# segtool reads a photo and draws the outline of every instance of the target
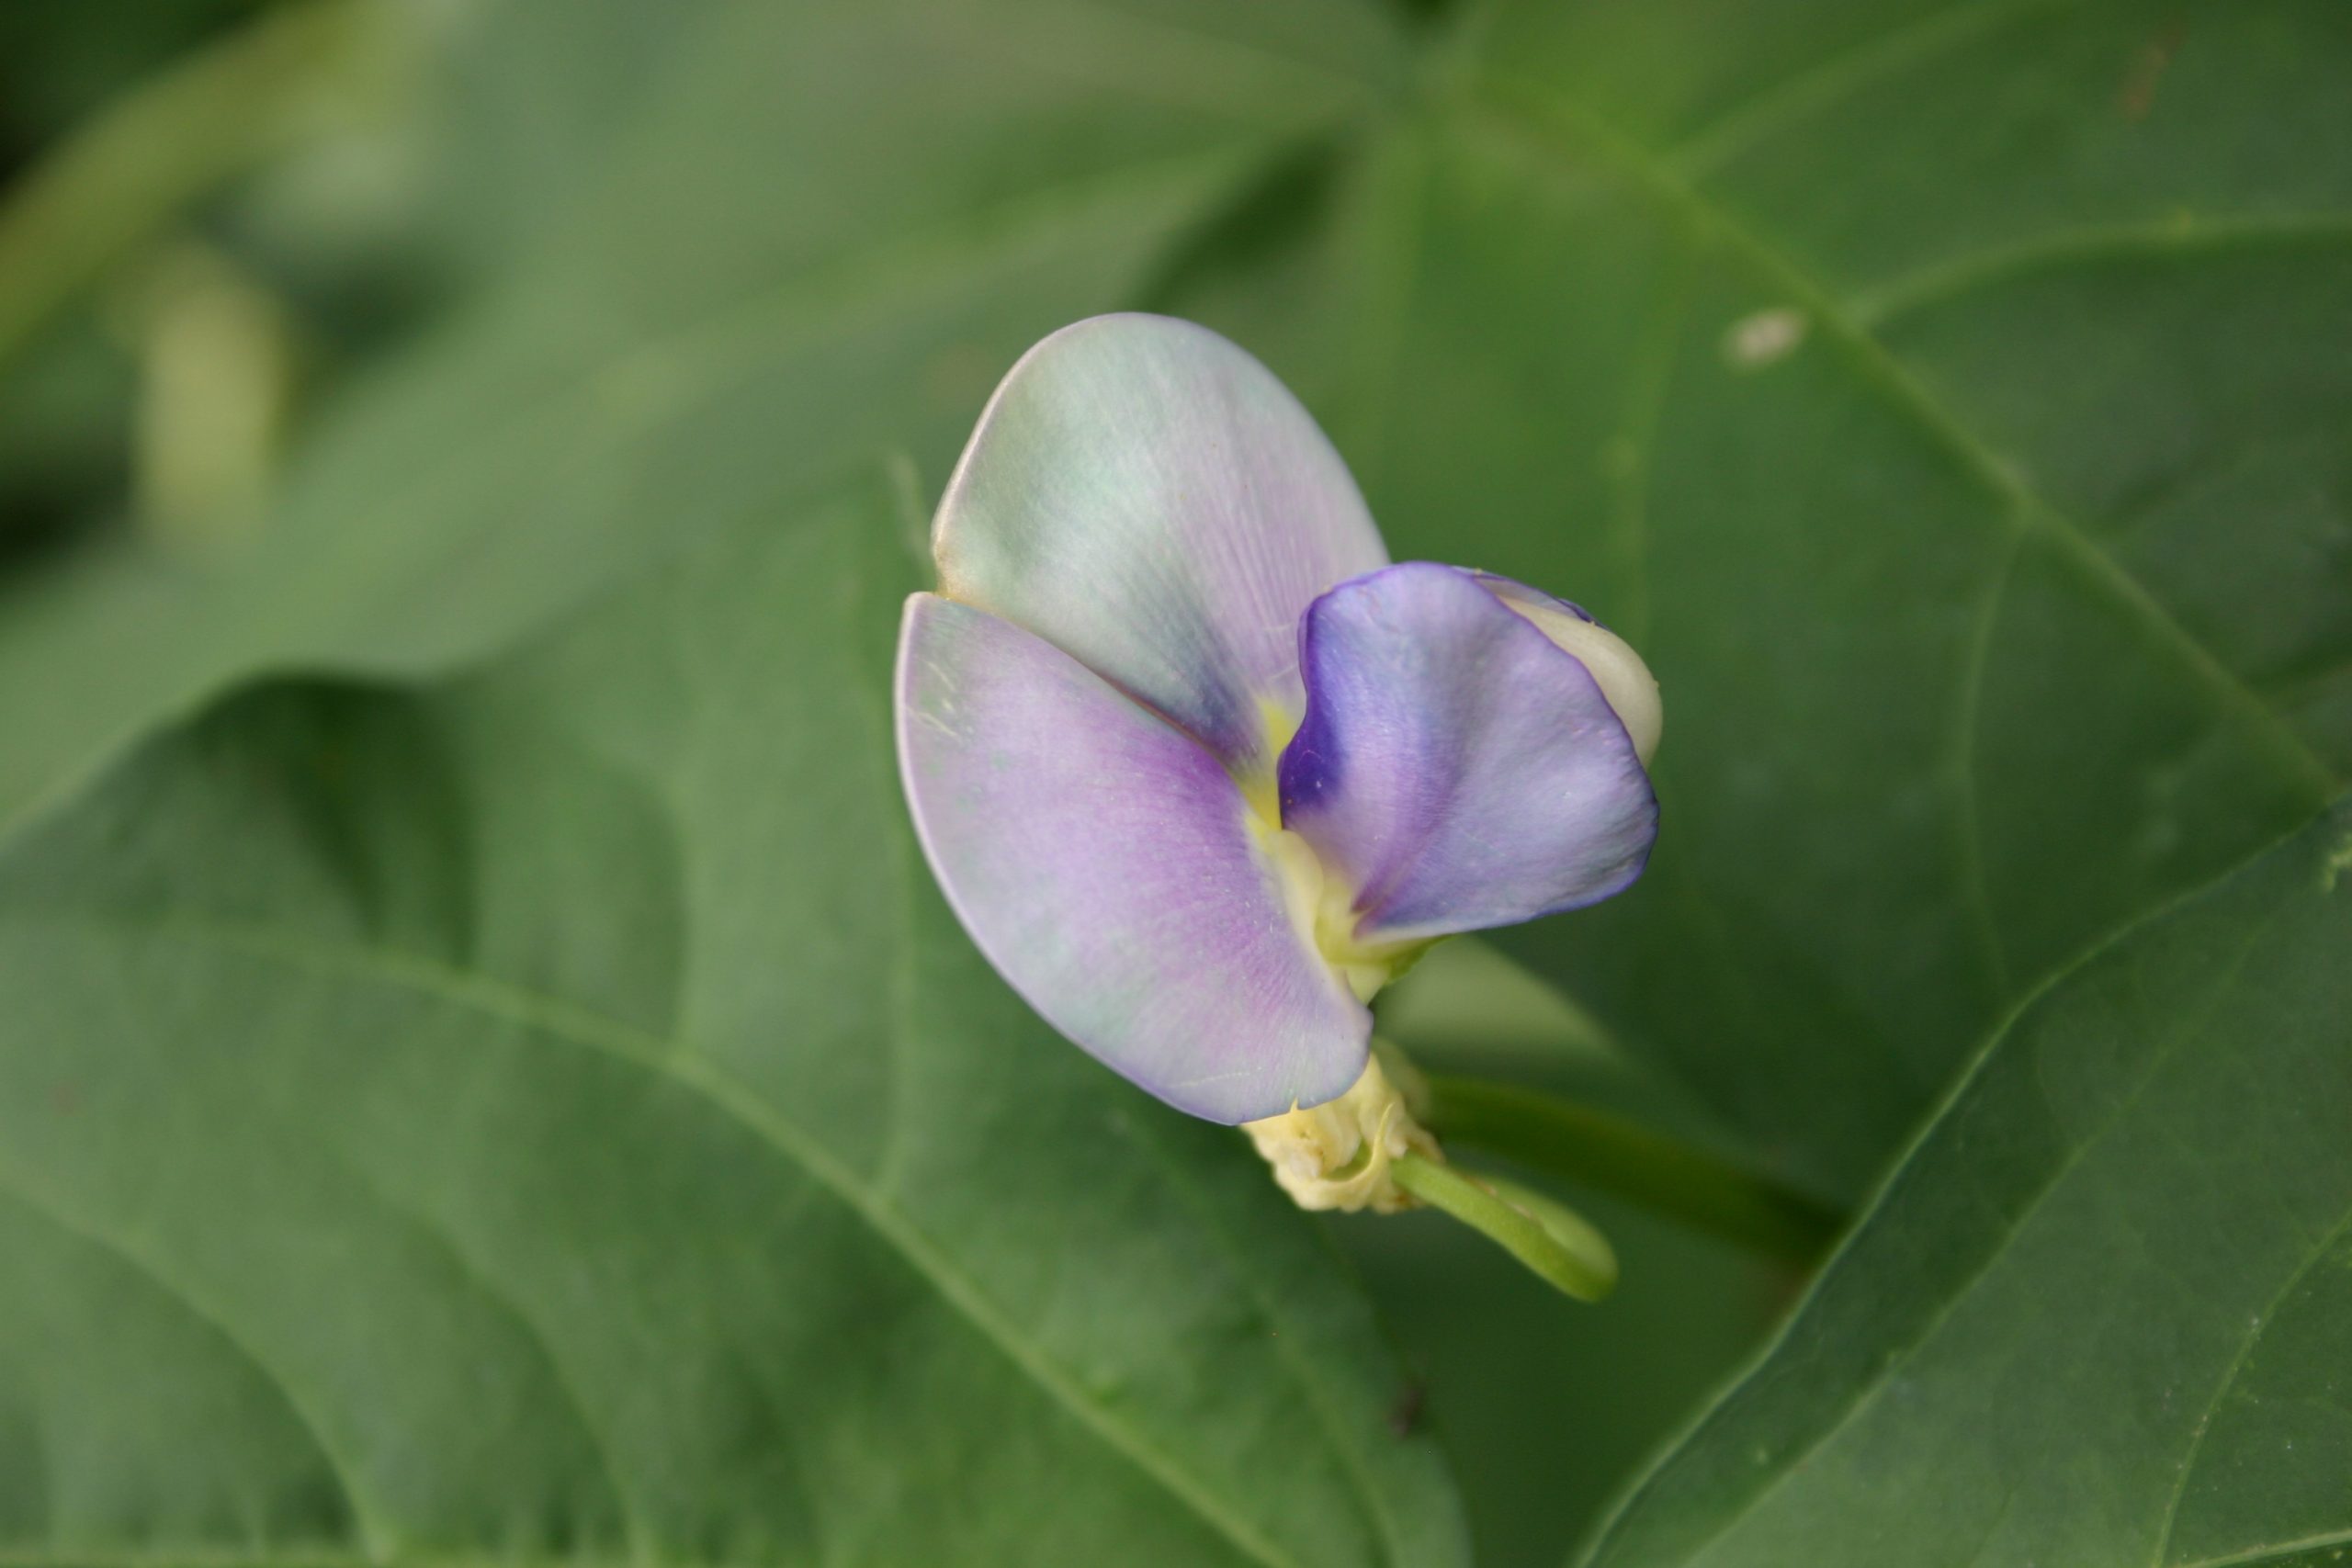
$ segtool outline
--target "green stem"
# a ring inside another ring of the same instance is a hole
[[[1597,1229],[1564,1206],[1492,1177],[1477,1177],[1411,1151],[1391,1163],[1390,1172],[1397,1186],[1423,1202],[1465,1223],[1498,1243],[1539,1276],[1571,1296],[1592,1303],[1605,1298],[1617,1283],[1618,1265],[1611,1247]]]
[[[1476,1146],[1612,1195],[1766,1255],[1802,1265],[1815,1263],[1842,1227],[1843,1217],[1808,1196],[1747,1168],[1611,1112],[1516,1085],[1447,1077],[1430,1077],[1426,1122],[1440,1138]]]
[[[353,115],[386,66],[388,14],[371,0],[314,0],[311,4],[281,7],[132,89],[66,139],[22,177],[0,211],[0,363],[12,356],[53,313],[199,197],[276,152]]]

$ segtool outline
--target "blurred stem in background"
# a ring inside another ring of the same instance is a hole
[[[1817,1262],[1846,1223],[1838,1211],[1775,1175],[1686,1096],[1668,1094],[1600,1021],[1555,986],[1530,974],[1488,943],[1459,938],[1434,950],[1382,1003],[1381,1035],[1401,1046],[1408,1065],[1392,1070],[1417,1118],[1449,1145],[1481,1150],[1625,1203],[1766,1258],[1804,1268]]]
[[[1816,1262],[1843,1225],[1842,1217],[1809,1197],[1758,1172],[1613,1112],[1521,1085],[1433,1075],[1426,1079],[1428,1101],[1416,1111],[1440,1138],[1485,1149],[1528,1167],[1600,1190],[1765,1256],[1803,1266]]]
[[[141,382],[133,416],[133,505],[152,538],[176,548],[201,548],[256,521],[277,469],[298,375],[299,345],[295,324],[283,304],[226,254],[190,239],[170,243],[142,270],[128,329],[139,344]]]
[[[196,202],[237,175],[291,147],[379,114],[413,58],[401,43],[414,35],[384,0],[314,0],[267,13],[119,98],[31,167],[0,205],[0,367],[19,352],[46,321]]]
[[[122,403],[103,417],[117,434],[95,438],[121,454],[114,479],[85,468],[78,483],[48,497],[83,525],[129,508],[146,538],[181,554],[238,542],[258,528],[316,344],[265,255],[257,265],[249,244],[213,236],[220,199],[331,152],[379,140],[416,107],[436,9],[381,0],[300,0],[262,9],[121,88],[34,147],[35,156],[0,193],[0,378],[19,416],[42,397],[35,381],[74,383],[76,369],[124,355]],[[42,491],[0,496],[0,541],[28,523],[20,503],[33,502],[29,537],[40,537]]]

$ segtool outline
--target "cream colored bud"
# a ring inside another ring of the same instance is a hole
[[[1497,594],[1504,604],[1541,629],[1553,643],[1582,662],[1628,733],[1645,766],[1654,755],[1662,734],[1662,704],[1658,684],[1640,655],[1622,638],[1601,626],[1547,604],[1532,603],[1516,596]]]

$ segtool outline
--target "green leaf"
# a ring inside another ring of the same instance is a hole
[[[1055,1037],[985,968],[932,888],[904,825],[888,740],[888,672],[899,603],[917,581],[901,476],[781,515],[759,511],[490,666],[428,686],[288,679],[249,687],[153,739],[0,855],[0,1537],[6,1561],[748,1562],[809,1561],[1332,1564],[1463,1561],[1460,1518],[1434,1446],[1388,1427],[1404,1377],[1313,1224],[1283,1201],[1241,1138],[1165,1111]]]
[[[1961,1562],[2223,1568],[2333,1562],[2352,1541],[2352,800],[2293,839],[2102,951],[2030,1005],[1974,1066],[1772,1350],[1639,1488],[1590,1557],[1599,1565]]]
[[[1628,1265],[1614,1294],[1596,1307],[1573,1304],[1476,1232],[1437,1214],[1334,1216],[1334,1234],[1363,1272],[1380,1314],[1416,1374],[1413,1397],[1397,1407],[1402,1424],[1427,1423],[1451,1456],[1480,1563],[1487,1568],[1555,1568],[1659,1448],[1686,1426],[1694,1406],[1730,1380],[1788,1306],[1802,1281],[1746,1251],[1630,1206],[1607,1191],[1560,1183],[1555,1173],[1520,1167],[1487,1148],[1455,1148],[1464,1162],[1564,1196],[1599,1226]],[[1738,1141],[1641,1060],[1625,1056],[1588,1015],[1475,937],[1440,943],[1379,1001],[1380,1031],[1428,1073],[1519,1080],[1664,1128],[1694,1145],[1738,1149]]]
[[[1574,1192],[1574,1201],[1633,1264],[1616,1292],[1597,1307],[1570,1303],[1479,1234],[1435,1213],[1341,1218],[1335,1225],[1418,1376],[1392,1413],[1399,1427],[1431,1430],[1452,1459],[1481,1565],[1556,1568],[1656,1450],[1687,1425],[1690,1410],[1736,1372],[1787,1303],[1792,1285],[1742,1254],[1594,1193]],[[1467,1162],[1487,1168],[1497,1162],[1465,1153]]]
[[[1210,251],[1164,298],[1257,346],[1326,418],[1400,555],[1469,561],[1585,602],[1645,651],[1666,694],[1660,845],[1645,885],[1601,908],[1499,937],[1826,1190],[1862,1191],[1962,1058],[2023,993],[2106,935],[2306,820],[2352,770],[2352,120],[2342,112],[2352,40],[2328,0],[2211,4],[1679,0],[1645,5],[1498,5],[1468,16],[1446,90],[1315,186],[1283,237],[1250,231],[1241,261]]]
[[[1326,419],[1401,554],[1511,572],[1589,604],[1649,653],[1667,685],[1666,831],[1650,878],[1629,897],[1506,936],[1513,954],[1787,1167],[1829,1193],[1872,1182],[1962,1060],[2027,993],[2104,938],[2304,821],[2352,767],[2352,39],[2334,0],[1594,0],[1421,6],[1436,18],[1407,35],[1359,0],[503,0],[447,34],[453,180],[435,223],[481,280],[428,340],[343,387],[304,436],[282,503],[250,558],[160,558],[137,547],[28,564],[0,580],[0,822],[46,808],[43,844],[99,801],[74,803],[103,759],[231,682],[292,665],[400,681],[447,671],[748,516],[775,515],[889,447],[934,488],[993,379],[1026,343],[1102,309],[1156,305],[1231,331],[1293,381]],[[1500,1551],[1532,1550],[1578,1505],[1557,1500],[1544,1463],[1620,1463],[1657,1388],[1702,1374],[1747,1309],[1703,1318],[1707,1348],[1641,1388],[1482,1371],[1472,1408],[1447,1370],[1509,1347],[1409,1243],[1365,1243],[1407,1325],[1431,1347],[1433,1417],[1511,1501],[1491,1515]],[[71,1465],[100,1516],[264,1517],[301,1506],[317,1462],[292,1435],[288,1481],[206,1489],[266,1447],[210,1436],[267,1389],[162,1377]],[[503,825],[606,776],[603,763],[561,775],[462,847],[487,864],[536,843],[537,897],[569,920],[684,897],[659,813],[588,855]],[[437,843],[480,802],[339,798],[305,819],[328,859],[372,881],[401,931],[481,919],[464,881],[429,883],[454,853],[360,853],[372,834]],[[837,818],[865,832],[890,793],[876,733],[699,818],[766,826],[745,854],[772,869],[830,854]],[[692,934],[808,998],[697,1005],[729,1031],[803,1010],[845,1063],[876,1064],[893,1034],[826,966],[865,939],[847,917],[793,954],[705,917]],[[620,922],[581,935],[562,978],[616,1008],[622,998],[684,994],[690,965],[679,936]],[[953,1021],[969,1049],[1064,1060],[1001,998]],[[36,1341],[137,1381],[68,1294]],[[28,1488],[64,1462],[0,1425],[0,1487]],[[806,1125],[852,1136],[820,1081],[775,1094]],[[1547,1402],[1611,1431],[1554,1461]],[[1626,1303],[1679,1266],[1629,1251]],[[629,769],[669,776],[653,741],[612,741]],[[667,667],[615,670],[608,690],[642,693]],[[318,701],[379,712],[390,697],[340,689]],[[975,963],[943,927],[926,964]],[[391,781],[410,781],[413,749],[394,745]]]
[[[490,283],[424,343],[384,366],[331,411],[292,473],[277,516],[247,558],[194,562],[124,547],[0,587],[0,822],[67,791],[96,757],[226,681],[288,662],[409,674],[478,655],[725,518],[818,488],[903,448],[936,485],[995,379],[1027,344],[1072,319],[1132,302],[1177,243],[1271,157],[1357,111],[1395,69],[1393,37],[1353,0],[1253,0],[1204,6],[1042,0],[941,7],[917,0],[667,6],[535,0],[494,9],[458,65],[475,88],[450,134],[471,177],[450,214],[501,225]]]
[[[1359,473],[1397,552],[1490,567],[1584,601],[1641,645],[1666,684],[1665,830],[1649,878],[1626,898],[1501,939],[1800,1178],[1831,1195],[1863,1192],[1969,1052],[2030,987],[2105,937],[2305,820],[2352,771],[2352,123],[2341,111],[2352,46],[2334,0],[1836,0],[1464,6],[1407,36],[1351,0],[1057,0],[579,6],[529,0],[454,46],[478,91],[461,125],[475,212],[508,206],[489,287],[432,342],[357,388],[315,436],[254,558],[192,590],[185,564],[78,562],[0,600],[0,813],[64,795],[93,758],[226,679],[290,661],[409,673],[476,654],[720,519],[902,446],[934,487],[991,382],[1029,340],[1091,310],[1150,303],[1223,326],[1300,387]]]

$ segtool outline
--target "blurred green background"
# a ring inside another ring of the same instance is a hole
[[[1391,1028],[1419,1053],[1635,1105],[1844,1206],[1866,1198],[1989,1031],[2066,963],[2311,818],[2352,766],[2352,31],[2324,0],[14,0],[0,14],[0,822],[38,868],[51,840],[91,841],[175,727],[261,676],[460,689],[571,623],[752,536],[853,525],[901,549],[996,378],[1035,337],[1102,310],[1156,309],[1207,321],[1267,360],[1316,410],[1360,479],[1395,552],[1495,569],[1585,602],[1646,652],[1668,694],[1661,852],[1643,888],[1607,908],[1507,933],[1400,996]],[[1623,1293],[1580,1311],[1433,1217],[1330,1224],[1408,1380],[1367,1398],[1440,1447],[1471,1534],[1486,1563],[1561,1562],[1633,1474],[1760,1345],[1802,1283],[1595,1199],[1627,1262]],[[905,560],[836,591],[820,565],[775,565],[776,617],[851,628],[673,694],[751,726],[777,721],[735,683],[815,690],[888,643]],[[747,1060],[787,1057],[820,992],[860,993],[881,961],[847,945],[739,1018]],[[904,851],[886,758],[842,772],[835,881]],[[841,749],[850,720],[822,711],[708,810],[748,822]],[[563,700],[585,734],[662,705],[611,671]],[[94,1562],[143,1527],[92,1506]],[[756,922],[706,964],[761,968]],[[685,950],[722,927],[650,914]],[[820,874],[777,851],[773,879]]]

